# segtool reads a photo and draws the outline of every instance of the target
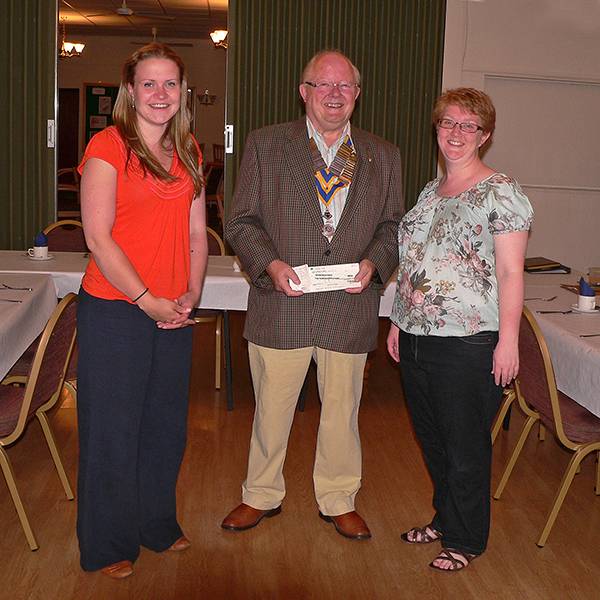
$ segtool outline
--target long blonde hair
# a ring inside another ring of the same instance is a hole
[[[133,86],[137,66],[141,61],[151,58],[161,58],[170,60],[177,65],[181,89],[179,109],[169,122],[160,142],[164,147],[168,141],[174,146],[181,161],[192,179],[196,195],[201,191],[204,182],[198,165],[199,153],[190,131],[190,117],[187,105],[187,80],[184,63],[178,55],[168,46],[158,43],[152,43],[142,47],[131,55],[123,66],[120,86],[113,112],[113,121],[127,146],[127,161],[128,163],[132,152],[138,157],[143,170],[164,181],[173,181],[177,179],[167,171],[155,157],[146,145],[139,129],[137,115],[128,86]]]

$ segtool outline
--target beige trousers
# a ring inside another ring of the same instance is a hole
[[[243,502],[257,509],[266,510],[279,506],[285,495],[283,468],[290,431],[298,399],[311,359],[316,361],[319,393],[321,401],[321,412],[313,477],[316,499],[322,514],[335,516],[354,510],[354,499],[360,487],[362,466],[361,448],[358,427],[358,414],[362,390],[363,376],[367,354],[350,354],[310,347],[288,350],[273,349],[249,343],[249,357],[256,402],[247,477],[242,487]]]

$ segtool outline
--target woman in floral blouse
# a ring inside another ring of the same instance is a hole
[[[491,424],[499,405],[503,388],[519,373],[518,336],[523,299],[523,263],[532,215],[531,205],[516,181],[481,162],[480,149],[489,141],[495,126],[495,109],[488,95],[476,89],[460,88],[446,91],[435,103],[433,118],[439,148],[445,162],[445,175],[426,184],[413,209],[404,216],[399,228],[399,275],[387,343],[389,354],[400,364],[406,400],[434,487],[433,504],[436,513],[428,526],[412,528],[400,537],[408,543],[423,544],[441,540],[442,550],[429,566],[442,571],[460,570],[486,549],[490,518]]]

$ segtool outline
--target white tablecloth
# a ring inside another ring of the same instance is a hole
[[[0,282],[13,287],[31,287],[33,291],[0,289],[0,380],[4,377],[17,360],[42,331],[57,304],[57,296],[50,275],[29,273],[23,274],[16,274],[0,273]],[[1,301],[5,299],[22,300],[21,304]]]
[[[52,275],[58,297],[63,297],[70,292],[77,293],[88,261],[86,254],[74,252],[54,252],[52,261],[35,261],[30,259],[21,251],[4,251],[0,252],[0,272],[34,272]],[[235,271],[233,267],[234,256],[209,256],[208,267],[199,308],[226,310],[246,311],[249,288],[249,281],[244,273]],[[380,304],[379,316],[389,316],[395,289],[395,275],[388,283]]]
[[[234,256],[210,256],[205,284],[201,299],[200,308],[246,311],[248,294],[250,285],[247,275],[242,272],[237,272],[233,270]],[[390,316],[396,284],[396,273],[387,283],[380,302],[379,316],[385,317]]]
[[[534,311],[541,310],[568,310],[576,300],[576,295],[560,287],[560,283],[577,283],[578,274],[565,275],[551,274],[525,274],[525,298],[558,296],[554,301],[526,300],[527,304],[533,312],[546,338],[554,366],[558,388],[595,414],[600,417],[600,337],[580,338],[581,334],[600,333],[600,312],[590,315],[576,313],[543,315]],[[69,292],[77,292],[88,260],[84,253],[64,252],[55,252],[52,261],[32,261],[22,251],[0,251],[0,272],[28,274],[35,278],[35,273],[50,275],[55,287],[53,295],[47,289],[44,293],[46,309],[35,310],[37,317],[35,324],[28,318],[22,318],[23,322],[31,325],[30,330],[23,338],[25,348],[41,331],[56,302],[56,296],[63,297]],[[246,311],[249,283],[246,274],[233,270],[234,257],[210,256],[205,283],[199,307],[212,309]],[[395,290],[395,277],[391,277],[386,286],[380,305],[379,316],[389,316]],[[9,355],[3,349],[11,347],[11,341],[0,338],[3,350],[1,367],[12,366],[20,354],[17,348]],[[17,304],[0,303],[3,314],[18,314],[28,307]],[[9,275],[2,275],[10,286]],[[36,281],[51,281],[43,276]]]
[[[70,292],[78,293],[81,280],[88,261],[86,254],[77,252],[53,252],[51,260],[42,261],[30,259],[23,251],[11,251],[1,250],[0,255],[0,272],[27,273],[42,273],[51,275],[56,289],[56,295],[61,298]]]
[[[63,297],[70,292],[78,292],[84,272],[88,262],[87,254],[75,252],[54,252],[52,260],[44,261],[31,260],[22,251],[2,251],[0,253],[0,272],[25,273],[43,273],[51,276],[55,286],[57,297]],[[199,307],[204,308],[246,311],[249,284],[244,274],[233,270],[234,256],[210,256],[208,266],[205,284]]]
[[[595,414],[600,418],[600,337],[581,338],[583,334],[600,334],[600,311],[590,314],[582,314],[574,311],[568,314],[541,314],[535,311],[544,310],[569,310],[577,301],[577,295],[560,287],[562,283],[576,284],[579,278],[578,274],[565,275],[553,274],[525,274],[525,298],[547,298],[558,296],[554,301],[534,300],[526,300],[526,304],[532,311],[545,337],[553,364],[558,389]]]

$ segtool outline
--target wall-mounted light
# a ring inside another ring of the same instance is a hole
[[[210,33],[211,40],[213,41],[215,48],[222,48],[227,49],[228,46],[227,41],[228,30],[216,30]]]
[[[61,45],[59,49],[59,57],[64,58],[77,57],[81,55],[85,47],[85,43],[74,42],[70,42],[66,41],[66,31],[65,22],[61,21],[62,26],[61,37]]]
[[[208,89],[205,89],[204,93],[202,94],[198,94],[198,100],[199,104],[206,106],[210,105],[214,105],[214,104],[216,100],[216,95],[214,95],[210,94]]]

